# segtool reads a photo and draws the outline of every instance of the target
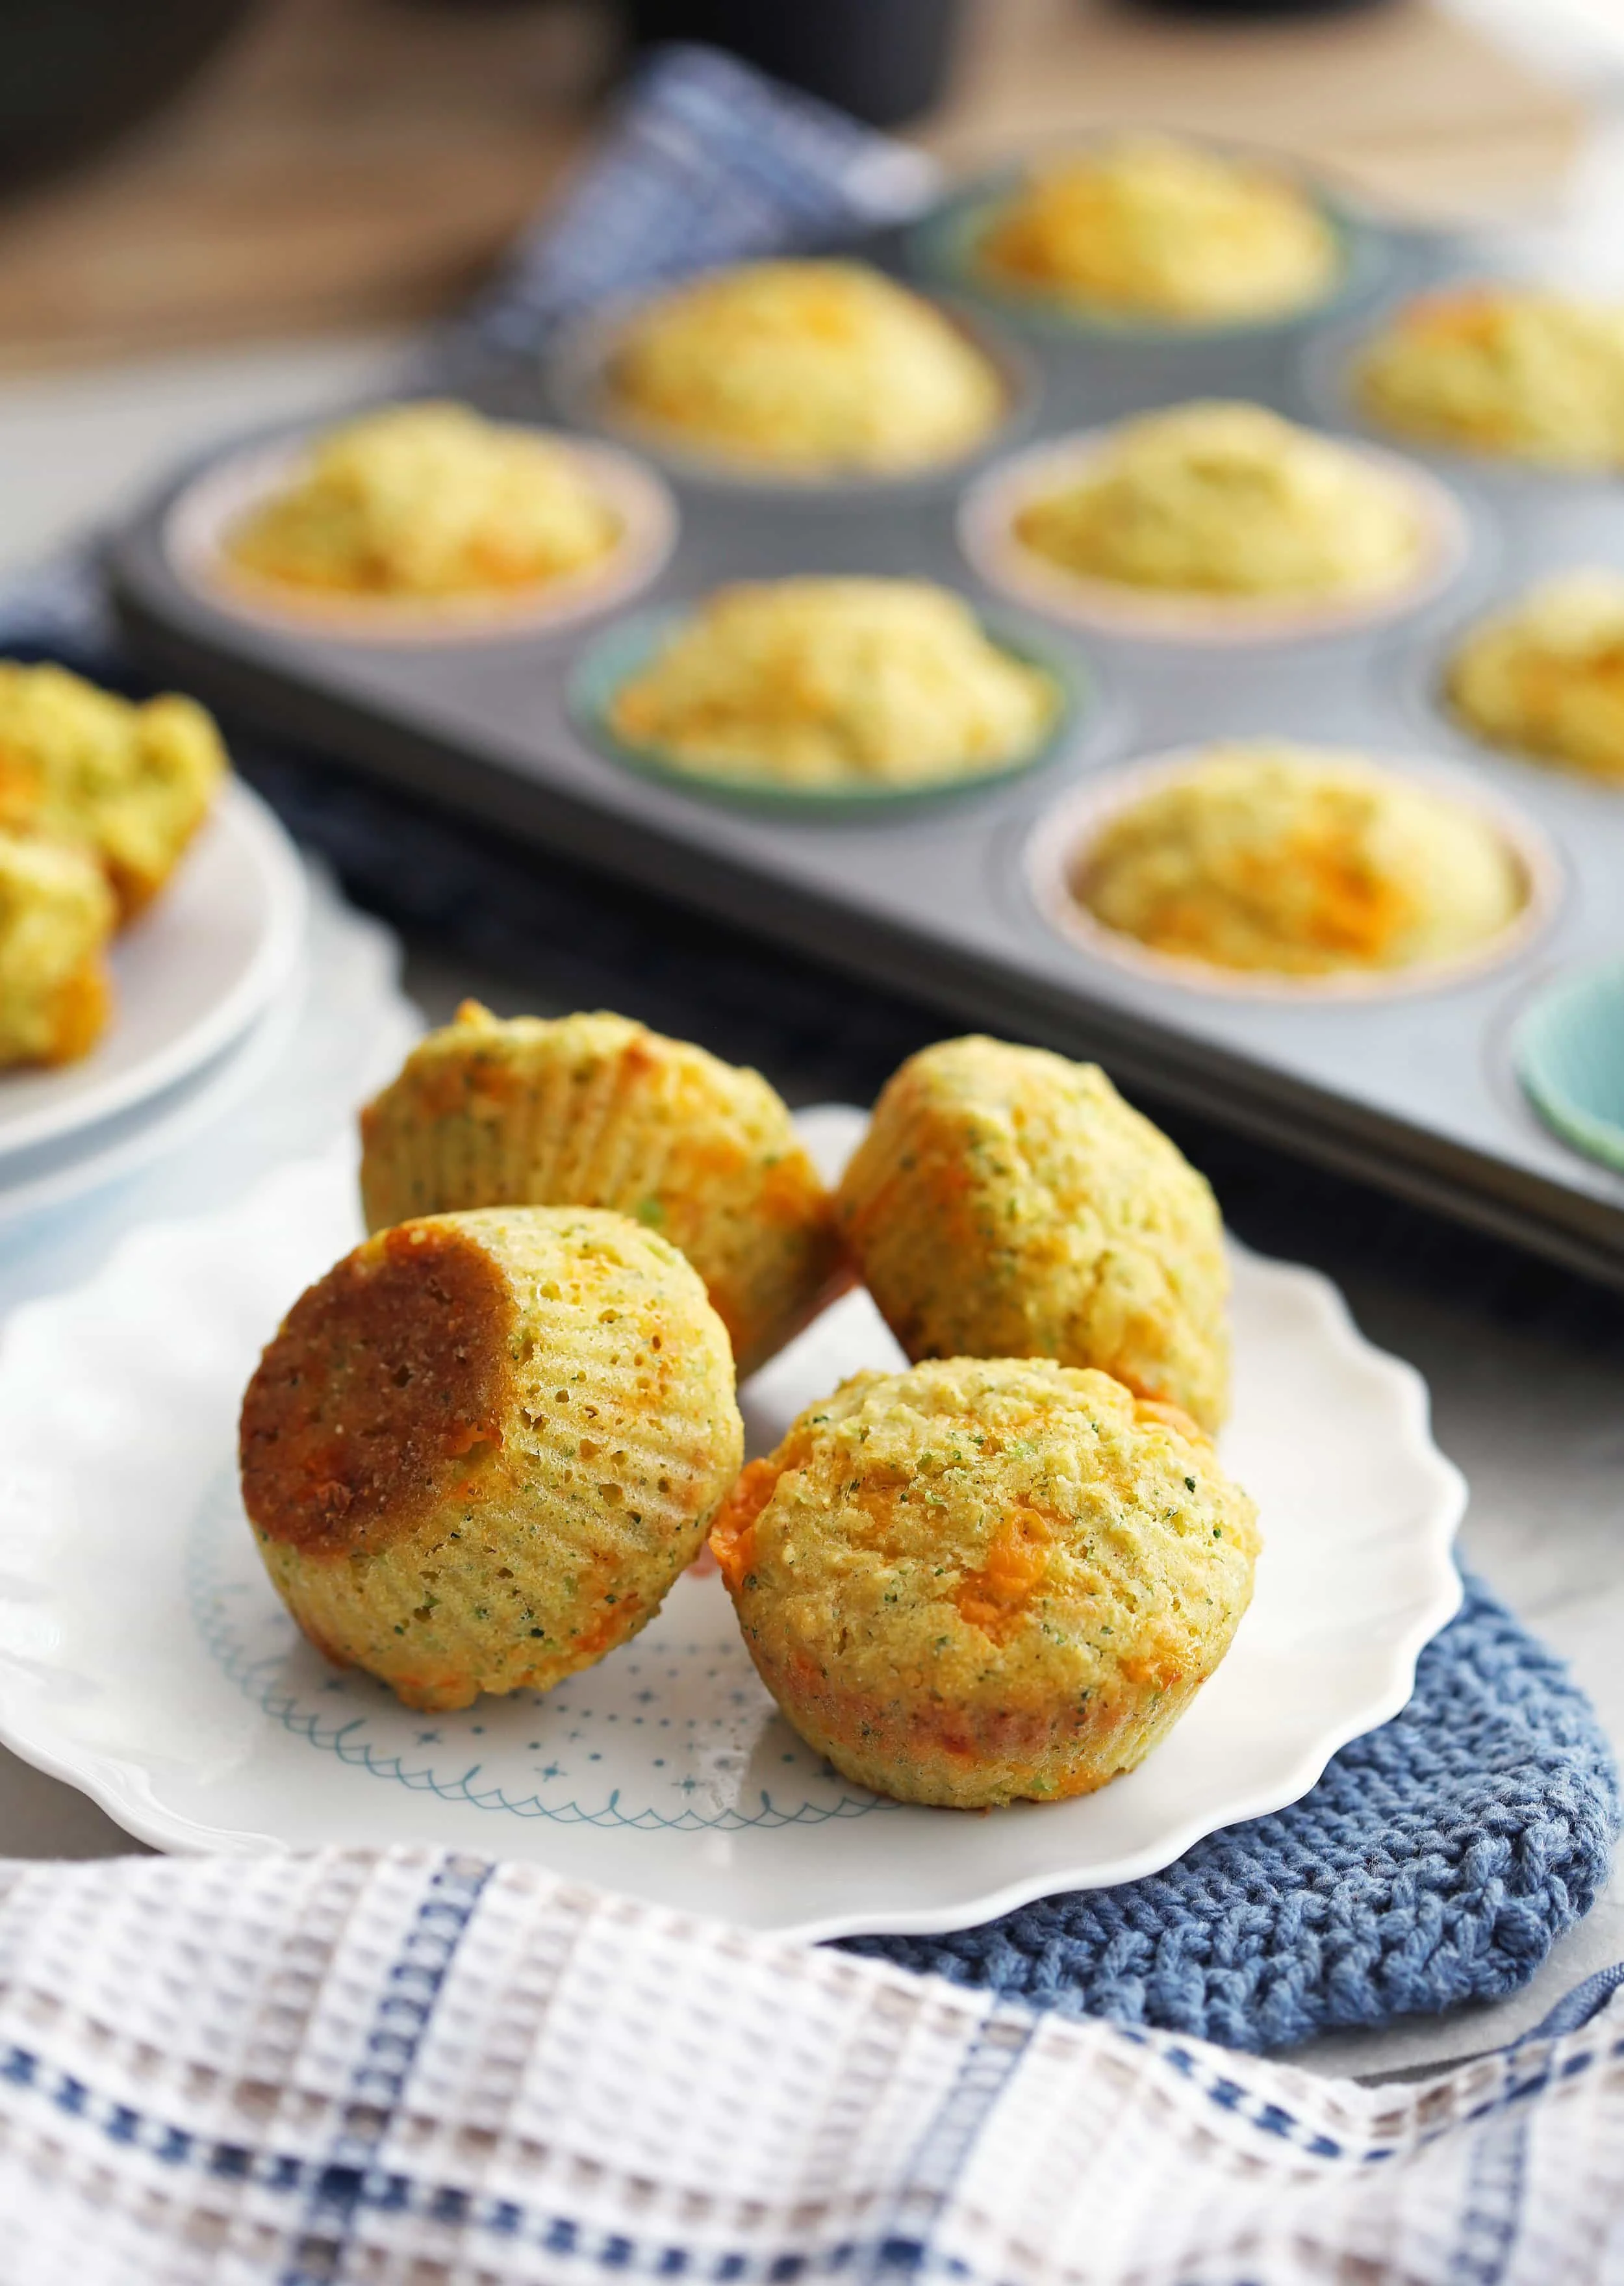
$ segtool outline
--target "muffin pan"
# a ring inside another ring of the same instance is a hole
[[[1390,449],[1434,473],[1461,510],[1459,567],[1438,593],[1376,624],[1234,645],[1053,623],[1040,636],[1092,697],[1045,766],[931,800],[820,808],[767,804],[634,769],[593,738],[572,702],[583,661],[614,624],[610,611],[454,643],[394,643],[247,616],[210,590],[170,544],[171,523],[198,470],[138,512],[110,551],[114,587],[130,637],[154,672],[444,803],[797,946],[852,974],[927,997],[950,1025],[987,1025],[1102,1060],[1123,1084],[1191,1106],[1624,1284],[1624,1172],[1564,1140],[1502,1069],[1506,1028],[1541,988],[1624,950],[1624,792],[1477,746],[1435,705],[1437,660],[1460,625],[1562,562],[1624,562],[1615,486],[1416,453],[1391,439]],[[1231,991],[1106,954],[1055,925],[1031,856],[1102,775],[1195,742],[1258,736],[1368,749],[1402,768],[1451,764],[1541,853],[1534,922],[1502,940],[1495,958],[1384,994]],[[997,606],[958,544],[958,515],[974,469],[946,469],[893,485],[785,487],[668,463],[680,523],[671,558],[638,595],[639,611],[693,603],[721,580],[821,571],[930,577]],[[1350,338],[1345,296],[1315,322],[1156,337],[1025,327],[1011,365],[1032,369],[1024,416],[1037,437],[1057,439],[1149,406],[1236,394],[1347,430],[1313,403],[1317,336]],[[1364,227],[1371,292],[1412,290],[1463,267],[1447,244]],[[490,367],[461,392],[490,413],[554,422],[580,409],[549,394],[545,369],[516,362]],[[899,233],[857,249],[905,272],[910,245]]]

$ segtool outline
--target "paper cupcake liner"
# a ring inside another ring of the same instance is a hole
[[[876,492],[927,488],[952,480],[1029,430],[1038,407],[1042,384],[1035,362],[988,323],[940,299],[935,309],[997,370],[1005,398],[1004,414],[982,435],[940,458],[893,468],[859,469],[844,462],[791,466],[734,456],[695,443],[676,430],[644,418],[617,402],[607,379],[617,344],[634,319],[665,295],[643,294],[603,303],[565,331],[547,361],[544,378],[549,401],[566,422],[613,437],[658,462],[679,478],[735,490],[866,499]]]
[[[1112,821],[1152,794],[1184,779],[1210,754],[1213,745],[1244,743],[1228,739],[1175,749],[1140,758],[1099,777],[1044,816],[1029,839],[1025,855],[1028,889],[1048,926],[1088,953],[1146,981],[1230,999],[1360,1003],[1447,989],[1499,967],[1522,953],[1544,933],[1561,907],[1567,886],[1560,862],[1547,838],[1521,811],[1431,757],[1374,753],[1367,757],[1376,769],[1391,769],[1478,813],[1511,853],[1522,876],[1525,901],[1511,921],[1492,937],[1462,953],[1393,970],[1344,970],[1308,974],[1234,969],[1162,952],[1100,921],[1075,895],[1070,885],[1078,863]]]
[[[644,613],[606,631],[577,664],[571,678],[567,704],[579,733],[608,759],[690,795],[778,811],[831,816],[888,813],[910,804],[946,802],[1008,784],[1075,750],[1080,737],[1097,729],[1102,715],[1099,685],[1092,667],[1000,614],[976,614],[982,634],[1004,650],[1047,674],[1060,688],[1060,709],[1055,721],[1030,750],[1008,762],[977,771],[904,784],[856,783],[836,786],[794,786],[766,776],[752,777],[685,767],[657,747],[639,745],[619,736],[610,720],[610,708],[621,685],[651,659],[663,642],[692,617],[692,603]]]
[[[169,510],[162,537],[170,568],[182,582],[212,606],[263,625],[336,641],[415,645],[480,642],[566,626],[625,602],[650,585],[670,556],[679,527],[676,506],[661,478],[627,454],[603,443],[552,434],[551,440],[567,450],[621,522],[621,537],[607,556],[580,571],[496,595],[438,598],[360,596],[307,590],[256,575],[234,563],[224,545],[228,532],[247,514],[291,485],[307,468],[314,430],[237,452],[209,468],[184,489]]]
[[[1512,1037],[1512,1059],[1521,1086],[1545,1123],[1567,1144],[1607,1167],[1624,1174],[1624,958],[1575,973],[1546,988],[1519,1020]]]
[[[1199,138],[1179,138],[1226,158],[1262,162],[1306,195],[1328,225],[1338,245],[1340,266],[1322,294],[1289,307],[1258,313],[1181,319],[1063,295],[987,272],[977,259],[988,230],[1045,157],[1060,157],[1116,141],[1114,131],[1062,138],[1018,165],[1002,168],[965,185],[912,225],[904,241],[903,263],[911,275],[987,308],[1000,319],[1047,336],[1129,344],[1197,345],[1229,339],[1281,334],[1323,324],[1377,288],[1393,263],[1395,234],[1369,221],[1319,181],[1279,155]]]
[[[1402,490],[1418,513],[1423,533],[1420,558],[1407,577],[1378,592],[1333,598],[1219,597],[1148,590],[1068,572],[1023,545],[1014,534],[1015,519],[1028,504],[1081,474],[1103,455],[1117,432],[1115,428],[1084,431],[1036,445],[996,464],[968,489],[960,503],[958,534],[966,558],[989,586],[1023,605],[1092,631],[1130,639],[1213,646],[1302,641],[1372,627],[1419,610],[1454,582],[1470,554],[1471,531],[1464,508],[1442,483],[1420,468],[1376,446],[1339,440],[1377,475]]]

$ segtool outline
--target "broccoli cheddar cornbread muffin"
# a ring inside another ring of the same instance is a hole
[[[1258,1541],[1252,1502],[1225,1477],[1206,1439],[1174,1409],[1143,1403],[1106,1375],[1043,1361],[952,1358],[892,1376],[860,1375],[800,1416],[775,1454],[745,1469],[711,1534],[753,1660],[790,1722],[847,1778],[903,1801],[968,1808],[1084,1794],[1136,1766],[1171,1727],[1224,1656],[1250,1601]]]
[[[1355,393],[1367,414],[1407,437],[1468,451],[1579,469],[1615,468],[1624,461],[1624,308],[1592,303],[1540,288],[1474,284],[1427,295],[1407,304],[1362,355],[1354,374]]]
[[[453,1022],[417,1044],[396,1080],[362,1113],[362,1194],[371,1230],[421,1214],[504,1203],[572,1204],[617,1209],[671,1240],[698,1271],[730,1337],[741,1377],[767,1359],[847,1281],[829,1194],[796,1135],[786,1106],[763,1078],[611,1013],[501,1021],[470,1001]]]
[[[209,810],[226,769],[224,749],[212,717],[188,698],[165,695],[137,706],[53,665],[28,666],[0,661],[0,826],[91,847],[103,865],[125,918],[141,910],[162,887]]]
[[[1521,867],[1495,826],[1477,809],[1352,753],[1281,744],[1217,746],[1170,780],[1116,813],[1081,855],[1071,875],[1071,893],[1105,926],[1167,955],[1229,969],[1299,975],[1401,969],[1456,957],[1494,939],[1515,918],[1527,899]]]
[[[1040,165],[999,211],[980,243],[978,266],[988,278],[1079,306],[1192,325],[1271,318],[1290,313],[1322,300],[1336,283],[1342,263],[1336,234],[1317,204],[1285,175],[1256,161],[1233,158],[1163,137],[1127,137]]]
[[[95,855],[81,846],[43,840],[0,829],[0,1066],[65,1063],[88,1052],[103,1030],[112,997],[104,950],[117,918],[114,898]]]
[[[1308,430],[1256,404],[1197,401],[1123,423],[1071,479],[1029,501],[1015,513],[1014,531],[1021,546],[1066,572],[1131,587],[1216,596],[1337,598],[1376,594],[1403,586],[1419,569],[1427,537],[1415,501],[1399,479],[1334,439]]]
[[[319,440],[305,469],[290,487],[248,513],[225,537],[228,561],[258,579],[316,594],[423,600],[510,592],[587,570],[611,554],[620,535],[619,521],[565,442],[516,424],[493,422],[453,402],[418,402],[388,407],[347,422]]]
[[[909,1357],[1052,1358],[1068,1366],[1100,1368],[1144,1399],[1171,1402],[1209,1429],[1224,1419],[1228,1395],[1227,1272],[1219,1214],[1209,1186],[1162,1132],[1123,1100],[1101,1070],[1042,1051],[972,1036],[919,1052],[888,1081],[837,1194],[841,1225],[875,1301]]]
[[[1594,569],[1551,580],[1470,632],[1448,666],[1446,693],[1454,710],[1470,729],[1486,741],[1624,785],[1624,578],[1615,572]]]
[[[1029,759],[1057,719],[1061,698],[1052,677],[993,643],[962,598],[921,581],[852,577],[791,579],[730,587],[713,595],[613,697],[608,718],[618,737],[696,775],[823,791],[866,786],[924,786],[995,773]]]
[[[845,261],[786,260],[750,264],[710,273],[659,296],[628,320],[615,343],[606,379],[618,408],[677,441],[741,464],[791,472],[901,472],[955,458],[974,447],[997,425],[1006,409],[1005,383],[989,359],[934,305],[863,264]]]
[[[692,1557],[738,1467],[743,1444],[727,1338],[694,1272],[666,1242],[615,1213],[579,1209],[498,1209],[412,1221],[366,1242],[302,1296],[264,1353],[242,1404],[240,1455],[244,1504],[271,1577],[305,1635],[331,1659],[377,1675],[410,1707],[457,1708],[481,1693],[548,1688],[599,1659],[644,1626]]]

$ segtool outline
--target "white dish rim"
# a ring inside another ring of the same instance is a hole
[[[0,1185],[7,1158],[48,1142],[77,1137],[162,1092],[202,1068],[248,1029],[292,976],[305,937],[307,892],[302,860],[282,825],[264,800],[233,775],[224,784],[205,829],[232,836],[253,865],[264,889],[266,913],[261,940],[233,987],[171,1041],[117,1076],[99,1083],[89,1077],[84,1087],[61,1102],[6,1122],[0,1109]],[[184,866],[206,855],[194,847],[181,859]],[[0,1075],[0,1107],[4,1104],[4,1081]]]

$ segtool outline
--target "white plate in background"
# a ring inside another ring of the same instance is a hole
[[[304,934],[307,898],[303,868],[294,846],[269,808],[242,783],[232,777],[166,889],[112,946],[114,1005],[106,1030],[88,1057],[55,1068],[0,1071],[0,1186],[8,1155],[73,1137],[163,1093],[240,1039],[292,978]]]

